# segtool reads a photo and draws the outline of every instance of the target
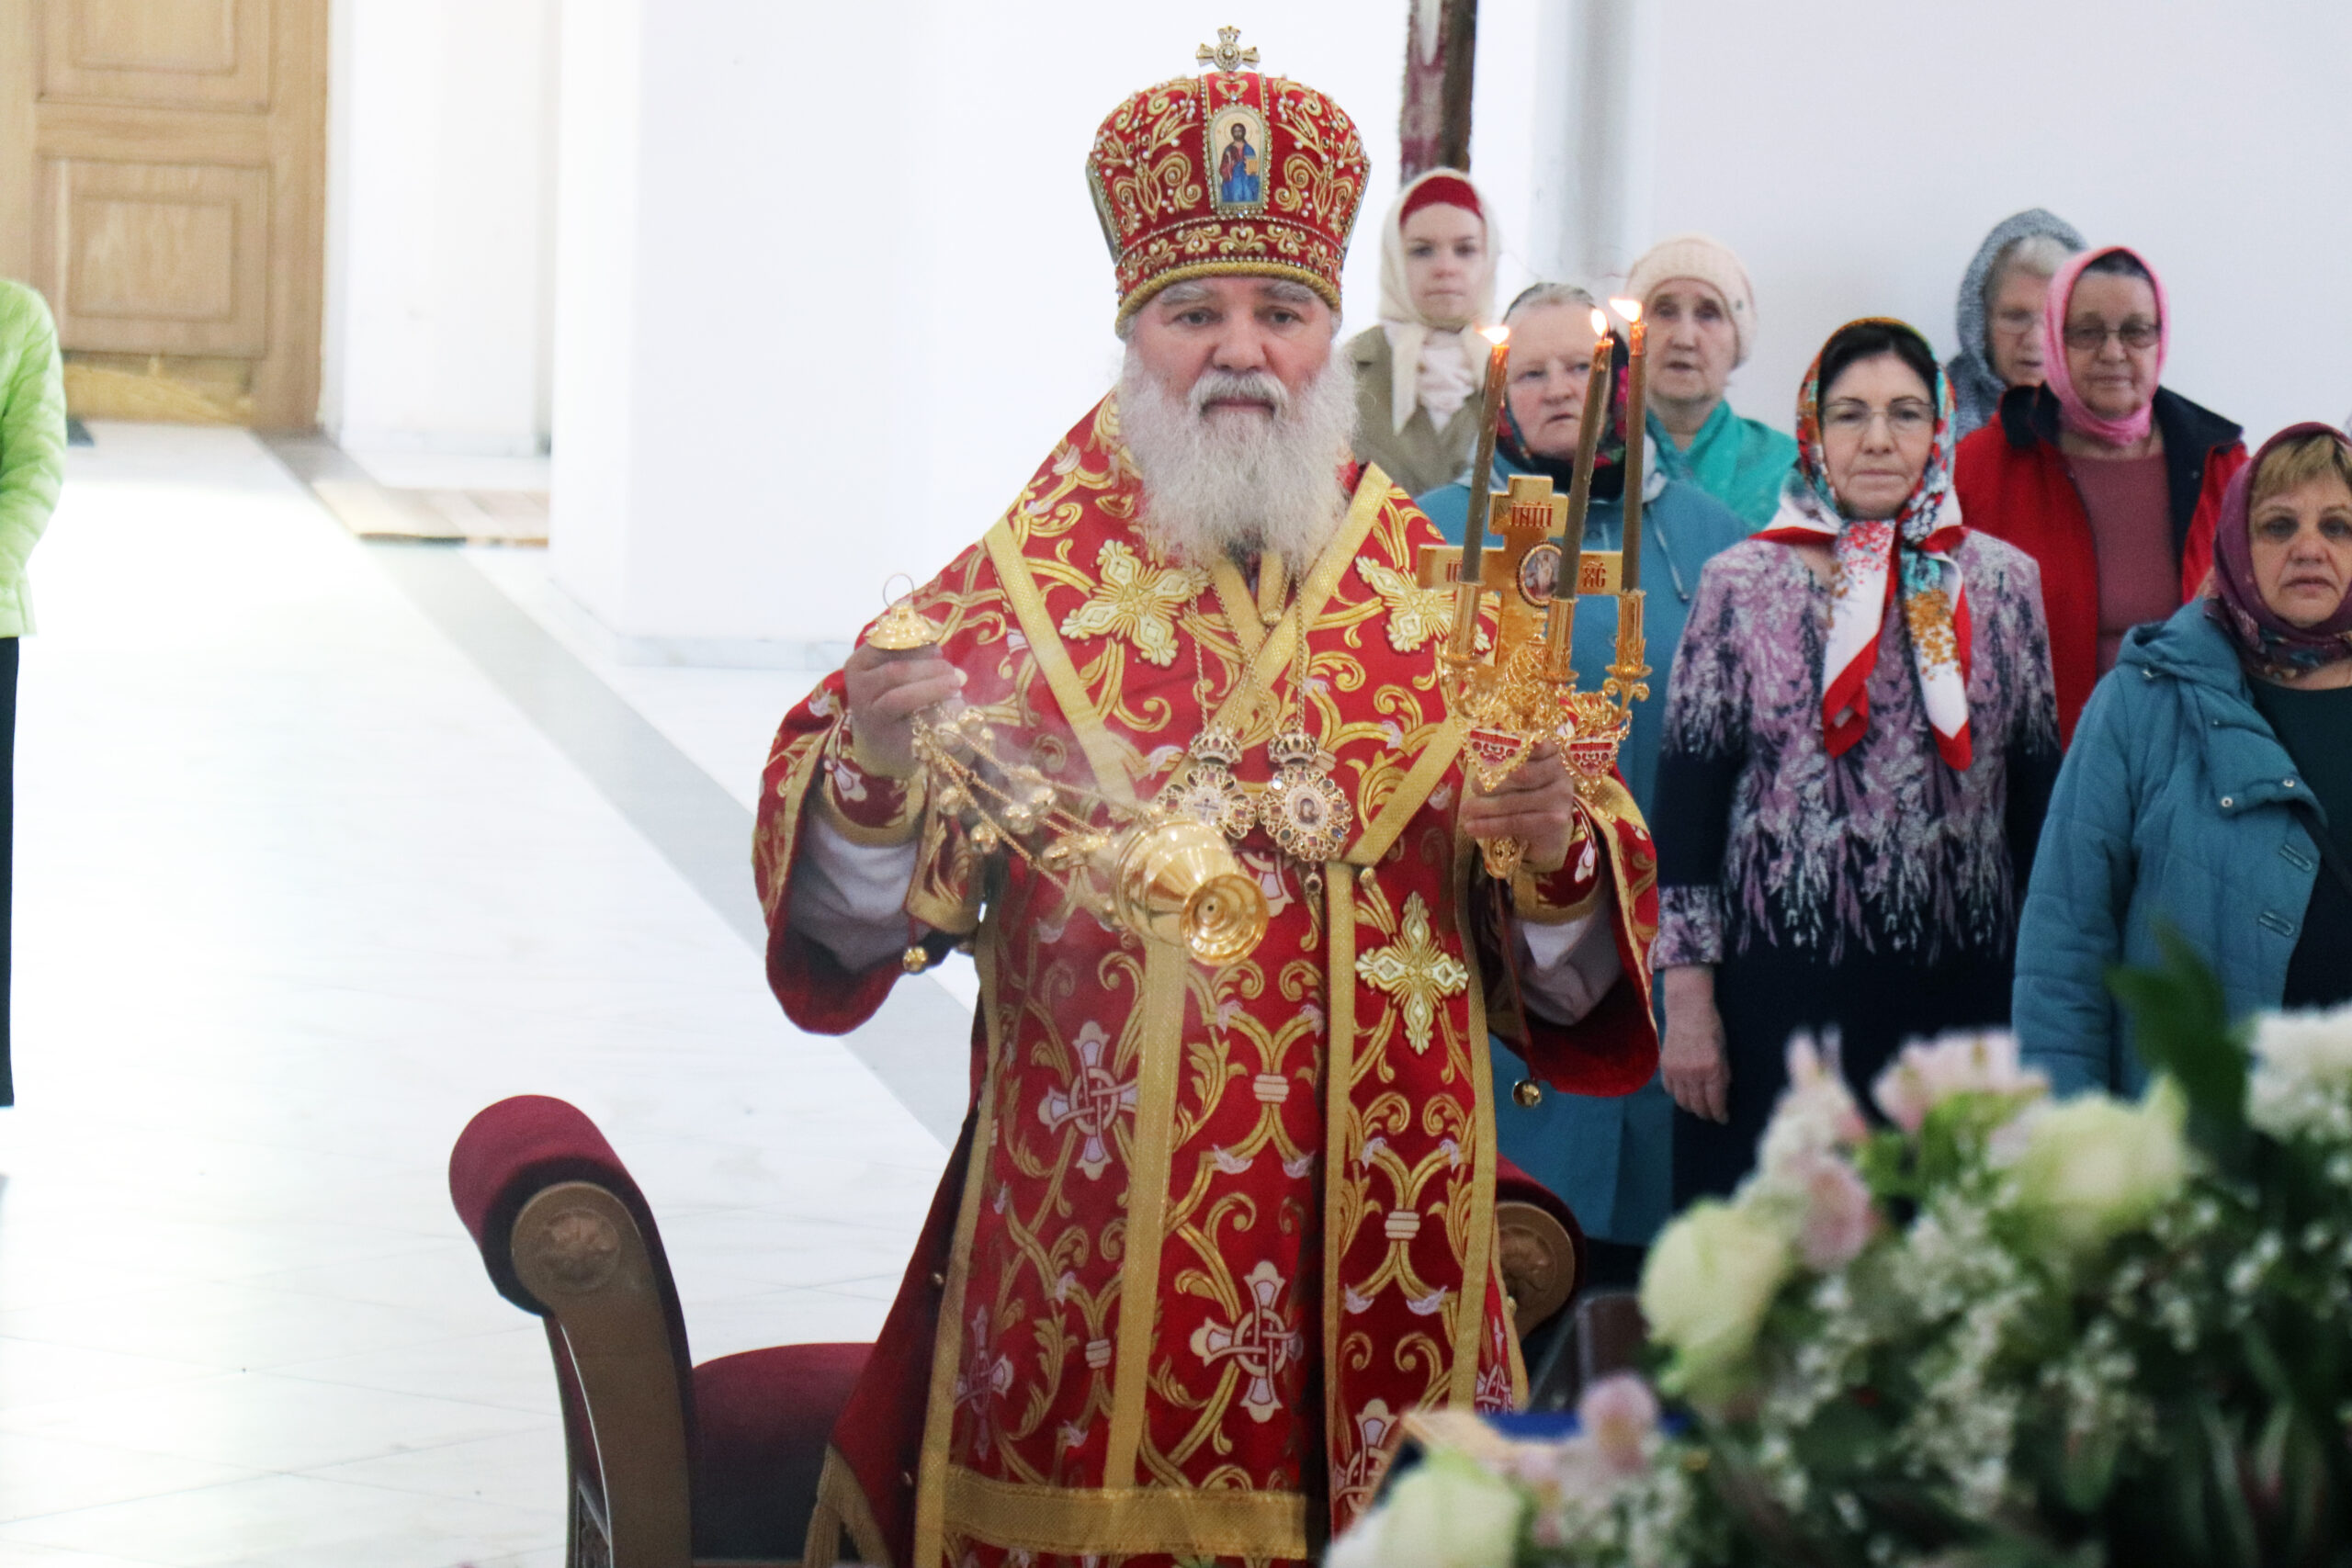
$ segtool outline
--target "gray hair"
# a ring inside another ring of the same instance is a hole
[[[1210,299],[1214,291],[1204,278],[1190,278],[1169,285],[1114,323],[1115,335],[1123,342],[1129,340],[1136,315],[1143,310],[1164,301],[1181,306]],[[1268,276],[1261,278],[1272,299],[1294,304],[1327,302],[1317,291],[1293,278]],[[1332,310],[1334,335],[1340,326],[1340,313],[1336,307]]]
[[[1984,297],[1987,307],[2013,272],[2022,272],[2047,280],[2052,278],[2061,265],[2074,254],[2073,248],[2050,233],[2031,233],[2021,236],[2004,246],[1986,273]]]
[[[1577,285],[1561,282],[1538,282],[1522,290],[1507,308],[1503,319],[1507,322],[1527,311],[1541,308],[1576,308],[1589,311],[1599,307],[1598,301],[1588,290]]]

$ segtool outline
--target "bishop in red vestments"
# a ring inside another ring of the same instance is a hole
[[[912,597],[944,635],[933,656],[894,660],[865,646],[786,719],[767,770],[755,850],[774,989],[796,1024],[837,1032],[865,1020],[901,975],[900,953],[932,932],[968,938],[981,976],[968,1118],[875,1356],[834,1435],[808,1559],[935,1567],[1066,1560],[1306,1560],[1366,1506],[1413,1408],[1507,1409],[1524,1385],[1497,1253],[1491,1026],[1526,1039],[1533,1075],[1573,1093],[1629,1093],[1656,1065],[1645,957],[1655,921],[1654,854],[1631,797],[1611,780],[1581,790],[1548,747],[1489,795],[1471,788],[1436,674],[1451,595],[1416,586],[1416,554],[1441,536],[1381,472],[1347,463],[1355,392],[1335,343],[1341,262],[1367,172],[1355,128],[1330,99],[1235,61],[1136,93],[1101,126],[1087,173],[1116,268],[1126,365],[1116,389],[1078,420],[987,534]],[[928,800],[910,750],[912,715],[951,697],[987,712],[999,750],[1114,802],[1164,800],[1226,829],[1272,911],[1255,951],[1214,967],[1123,929]],[[1212,126],[1240,123],[1266,153],[1261,203],[1238,215],[1217,199]],[[1507,834],[1528,844],[1527,865],[1507,885],[1485,874],[1477,841]]]

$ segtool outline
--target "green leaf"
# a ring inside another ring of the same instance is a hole
[[[2223,990],[2210,967],[2171,923],[2159,920],[2155,934],[2165,957],[2161,968],[2115,968],[2108,976],[2108,984],[2132,1016],[2134,1044],[2150,1075],[2168,1074],[2178,1083],[2189,1103],[2191,1136],[2228,1168],[2243,1161],[2246,1141],[2245,1104],[2248,1071],[2247,1052],[2231,1029]]]

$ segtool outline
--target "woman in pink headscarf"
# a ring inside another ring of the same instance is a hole
[[[2049,356],[2044,386],[2015,386],[2001,399],[1997,419],[1959,443],[1954,488],[1971,527],[2024,548],[2041,566],[2062,733],[2068,740],[2093,685],[2115,662],[2125,633],[2135,625],[2162,620],[2199,591],[2212,564],[2214,527],[2225,485],[2247,458],[2238,425],[2159,385],[2171,325],[2164,287],[2143,258],[2126,247],[2085,250],[2064,265],[2052,282],[2044,305]]]

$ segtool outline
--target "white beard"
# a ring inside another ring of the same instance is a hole
[[[1177,558],[1200,567],[1223,557],[1243,561],[1269,552],[1282,557],[1295,579],[1306,573],[1337,530],[1348,499],[1340,490],[1339,471],[1351,458],[1358,408],[1353,362],[1337,352],[1296,400],[1269,372],[1206,372],[1184,395],[1175,395],[1145,367],[1131,344],[1117,389],[1121,433],[1142,479],[1142,524],[1152,538]],[[1261,397],[1273,405],[1273,415],[1228,411],[1210,415],[1204,407],[1212,398]]]

